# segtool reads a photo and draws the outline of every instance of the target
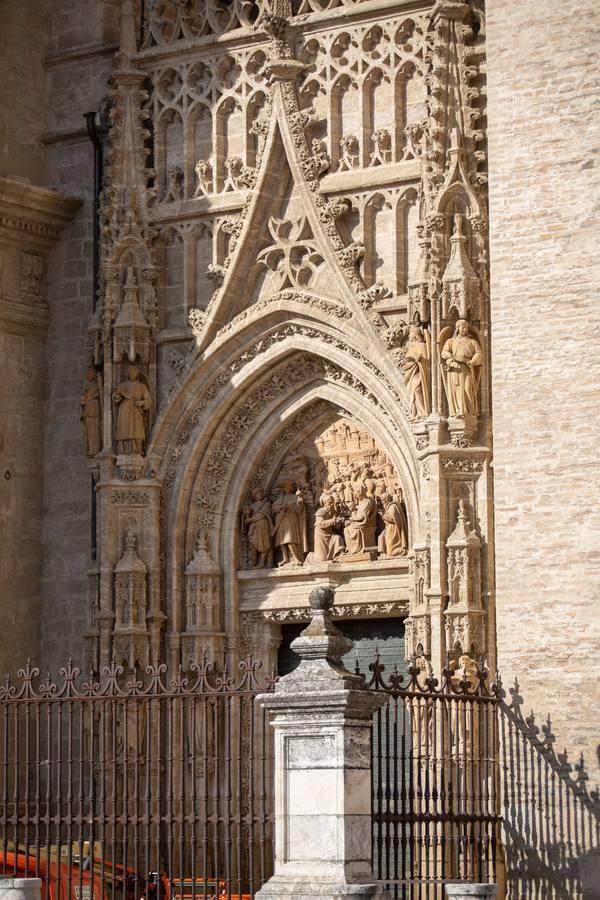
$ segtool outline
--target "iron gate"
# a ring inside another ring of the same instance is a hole
[[[488,883],[496,880],[500,825],[497,759],[498,737],[498,694],[495,685],[488,686],[487,673],[480,669],[445,671],[440,682],[413,663],[406,678],[394,672],[387,676],[377,658],[370,668],[369,689],[389,693],[389,702],[374,715],[372,750],[372,781],[373,815],[372,850],[374,873],[379,883],[398,900],[431,900],[442,896],[442,885],[449,881]]]
[[[272,874],[272,741],[263,711],[254,702],[257,693],[273,688],[274,679],[259,680],[260,664],[249,659],[242,663],[236,680],[203,661],[168,682],[165,666],[149,667],[143,681],[113,665],[99,681],[81,679],[79,670],[70,665],[61,671],[61,683],[39,682],[39,670],[30,666],[19,672],[19,684],[0,687],[0,862],[6,874],[43,878],[43,900],[190,900],[213,897],[246,900]]]

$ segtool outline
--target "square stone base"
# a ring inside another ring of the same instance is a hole
[[[389,894],[381,889],[376,883],[353,884],[325,877],[312,879],[308,878],[289,878],[282,876],[274,876],[256,893],[256,900],[304,900],[343,900],[348,897],[357,900],[389,900]]]

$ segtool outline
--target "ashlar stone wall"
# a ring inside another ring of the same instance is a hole
[[[499,664],[506,681],[518,676],[526,708],[551,715],[560,750],[583,751],[590,768],[597,763],[598,732],[600,619],[600,427],[600,325],[598,236],[600,224],[600,78],[598,74],[598,43],[600,39],[600,7],[595,0],[489,0],[488,39],[493,419],[494,423],[498,654]]]

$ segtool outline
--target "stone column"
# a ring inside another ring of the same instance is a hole
[[[24,878],[2,877],[0,880],[0,900],[40,900],[41,896],[41,879],[37,878]]]
[[[299,668],[279,681],[273,693],[259,696],[258,700],[272,715],[275,737],[275,869],[273,877],[261,888],[257,897],[267,900],[277,897],[328,898],[348,896],[370,898],[376,893],[371,864],[371,726],[373,712],[385,703],[386,696],[365,690],[363,679],[344,669],[341,659],[353,644],[341,634],[331,620],[334,592],[328,587],[317,587],[308,596],[313,620],[291,646],[301,659]]]
[[[445,885],[446,898],[455,898],[455,900],[492,900],[497,896],[498,890],[498,885],[494,884],[474,884],[457,883]]]

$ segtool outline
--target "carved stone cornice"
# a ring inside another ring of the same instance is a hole
[[[9,177],[0,177],[0,238],[7,239],[31,246],[35,245],[40,249],[47,249],[59,236],[61,229],[71,218],[81,202],[78,198],[69,198],[53,190],[37,186]]]
[[[45,297],[45,257],[52,244],[58,239],[61,229],[71,218],[80,203],[78,199],[67,198],[55,191],[9,177],[0,177],[0,329],[11,333],[32,335],[41,338],[45,336],[48,324],[48,309]]]

